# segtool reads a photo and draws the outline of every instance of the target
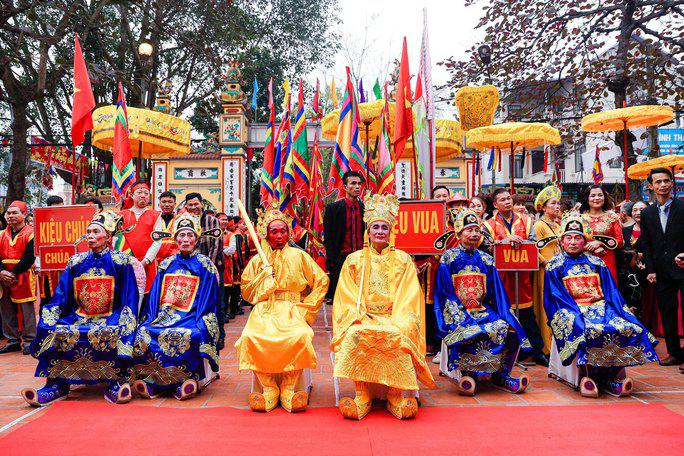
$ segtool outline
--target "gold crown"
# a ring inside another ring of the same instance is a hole
[[[477,214],[472,210],[468,209],[464,209],[457,212],[455,219],[454,225],[454,229],[455,233],[459,233],[463,230],[468,227],[475,226],[480,227],[481,223],[479,218]]]
[[[281,221],[285,223],[288,228],[289,235],[291,234],[293,218],[292,217],[280,211],[280,206],[278,201],[274,201],[268,205],[265,210],[258,210],[257,234],[260,238],[265,239],[268,233],[268,226],[275,221]]]
[[[593,233],[587,220],[577,211],[569,211],[564,213],[561,222],[561,237],[567,234],[575,233],[583,235],[589,241],[592,237]]]
[[[106,210],[95,214],[91,220],[90,224],[94,224],[98,225],[102,227],[107,231],[111,233],[116,233],[122,230],[124,222],[123,217],[116,213],[110,210]]]
[[[172,230],[172,234],[174,238],[181,230],[185,229],[189,229],[195,233],[198,238],[201,234],[201,225],[199,217],[195,215],[188,212],[183,212],[174,218],[173,223]]]
[[[391,229],[395,224],[399,209],[399,202],[397,196],[392,194],[376,194],[364,196],[364,222],[368,225],[376,221],[384,221],[388,223]]]
[[[561,198],[561,191],[558,187],[554,185],[550,185],[541,190],[541,191],[536,198],[534,204],[535,209],[537,212],[541,212],[543,207],[546,202],[552,198]]]

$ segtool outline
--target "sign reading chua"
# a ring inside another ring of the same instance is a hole
[[[396,224],[394,230],[396,237],[396,248],[411,254],[422,254],[426,255],[437,254],[443,251],[435,245],[438,239],[445,233],[446,225],[446,214],[445,203],[440,201],[411,200],[413,201],[401,201]]]
[[[80,205],[76,206],[63,206],[40,208],[34,210],[35,218],[34,243],[36,254],[40,259],[41,271],[64,270],[70,257],[78,252],[87,250],[87,245],[82,237],[86,232],[87,227],[95,213],[97,207],[93,205]]]

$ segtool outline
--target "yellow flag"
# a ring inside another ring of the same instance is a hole
[[[331,93],[331,99],[333,103],[333,107],[335,107],[339,104],[336,93],[334,79],[334,77],[331,82],[331,87],[330,85]]]
[[[291,87],[290,86],[289,79],[286,78],[284,81],[282,86],[285,92],[285,93],[283,101],[283,110],[285,110],[289,108],[289,103]]]

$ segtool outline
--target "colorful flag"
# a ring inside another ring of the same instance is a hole
[[[333,105],[333,107],[336,107],[339,103],[336,92],[334,77],[331,82],[330,88],[331,92],[331,98]]]
[[[324,186],[321,171],[322,158],[318,143],[318,134],[315,133],[312,153],[311,178],[309,190],[310,198],[308,229],[309,241],[307,247],[308,252],[321,268],[325,268],[325,257],[323,221],[324,211]]]
[[[376,100],[378,100],[382,99],[382,92],[380,84],[378,79],[376,78],[375,84],[373,87],[373,91],[376,98]]]
[[[316,84],[316,89],[314,94],[312,106],[313,112],[312,121],[319,121],[323,118],[322,109],[320,103],[320,86],[318,78]]]
[[[306,127],[307,125],[304,107],[304,101],[303,84],[301,80],[299,86],[298,107],[295,122],[295,126],[292,145],[292,151],[291,155],[294,169],[294,182],[295,180],[294,190],[298,198],[309,198],[309,188],[311,176],[311,158],[309,153]]]
[[[344,100],[340,109],[340,119],[336,136],[335,144],[331,161],[330,175],[327,192],[331,195],[335,190],[339,190],[338,197],[342,197],[342,177],[347,171],[352,170],[365,174],[365,165],[363,153],[358,143],[359,121],[358,106],[356,100],[354,87],[351,80],[350,67],[346,67],[347,80]]]
[[[256,77],[254,78],[253,87],[252,100],[251,107],[255,114],[256,115],[257,104],[258,90],[259,88],[258,83]]]
[[[388,132],[389,120],[389,111],[387,97],[385,99],[385,105],[381,113],[381,134],[378,139],[377,154],[377,164],[376,168],[377,176],[377,188],[376,192],[380,194],[396,194],[395,169],[395,164],[391,152],[391,140]]]
[[[604,180],[604,176],[600,159],[600,151],[599,146],[596,146],[595,157],[593,165],[592,174],[594,184],[599,184]]]
[[[398,82],[396,86],[395,120],[394,124],[393,141],[394,156],[398,158],[402,156],[406,143],[413,133],[413,119],[411,105],[412,97],[410,85],[410,74],[407,50],[406,38],[404,36]]]
[[[263,152],[263,165],[261,177],[261,181],[260,198],[262,207],[266,208],[271,199],[274,197],[274,166],[275,144],[273,130],[275,119],[275,109],[273,100],[272,87],[273,82],[271,77],[268,85],[269,95],[269,117],[266,132],[265,146]]]
[[[71,132],[72,144],[74,148],[85,140],[85,133],[93,128],[91,112],[95,106],[95,102],[86,65],[78,38],[78,34],[75,34],[75,46],[73,62],[74,72],[74,91],[72,105],[72,123]]]
[[[365,92],[364,91],[363,87],[362,78],[360,78],[359,81],[358,85],[359,95],[359,103],[363,103],[366,102]]]
[[[423,94],[422,96],[426,114],[427,126],[427,130],[429,141],[429,152],[425,159],[424,168],[426,172],[425,178],[428,189],[434,187],[434,177],[436,174],[436,143],[435,109],[434,102],[435,96],[431,73],[431,60],[429,48],[428,23],[427,20],[427,8],[423,7],[423,32],[421,44],[419,67],[419,76],[422,83]]]
[[[133,183],[135,176],[135,169],[130,149],[127,110],[121,82],[118,85],[118,97],[116,105],[116,111],[112,152],[113,158],[113,181],[112,192],[118,204],[128,189]]]
[[[496,168],[495,161],[496,154],[494,148],[491,148],[489,159],[487,166],[487,171],[492,170]]]
[[[555,163],[554,172],[551,180],[552,184],[556,186],[562,191],[562,177],[560,168],[559,163]]]

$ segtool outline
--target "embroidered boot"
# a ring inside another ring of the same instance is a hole
[[[104,395],[105,400],[111,403],[116,404],[122,404],[126,403],[130,401],[132,397],[130,384],[126,382],[120,384],[116,381],[111,381]]]
[[[403,397],[400,389],[389,387],[387,395],[387,402],[386,407],[388,411],[398,419],[410,419],[416,417],[418,406],[416,399],[412,397]]]
[[[611,380],[604,381],[602,386],[605,391],[610,394],[619,397],[623,397],[628,396],[632,393],[633,389],[633,380],[629,377],[622,379],[618,379],[614,378]]]
[[[529,378],[526,374],[522,374],[519,378],[512,377],[509,373],[496,373],[492,375],[492,383],[496,386],[504,390],[517,394],[524,392],[529,384]]]
[[[458,391],[460,395],[469,396],[475,396],[477,389],[477,383],[474,376],[464,375],[463,374],[461,378],[458,383]]]
[[[39,407],[47,405],[57,400],[65,398],[68,396],[70,385],[63,381],[55,379],[48,379],[44,387],[37,390],[32,388],[26,388],[21,391],[21,395],[29,405]]]
[[[272,410],[278,405],[279,399],[279,390],[274,374],[254,372],[262,386],[262,393],[256,392],[251,393],[249,397],[249,405],[253,412],[267,412]]]
[[[149,384],[142,380],[135,380],[132,385],[133,390],[139,394],[142,398],[151,399],[156,398],[160,395],[160,391],[153,385]]]
[[[368,383],[356,381],[356,393],[354,399],[347,397],[341,399],[339,403],[339,409],[344,418],[360,420],[368,414],[371,409],[372,403],[372,398],[370,394]]]
[[[308,404],[308,393],[305,391],[294,392],[301,374],[302,370],[283,372],[280,387],[280,402],[282,407],[289,412],[297,412],[305,410]]]
[[[591,398],[597,398],[599,395],[597,386],[595,382],[590,377],[586,376],[581,379],[580,384],[580,392],[581,396]]]
[[[197,382],[193,379],[188,379],[175,389],[173,396],[178,400],[185,400],[193,397],[199,392],[199,388]]]

